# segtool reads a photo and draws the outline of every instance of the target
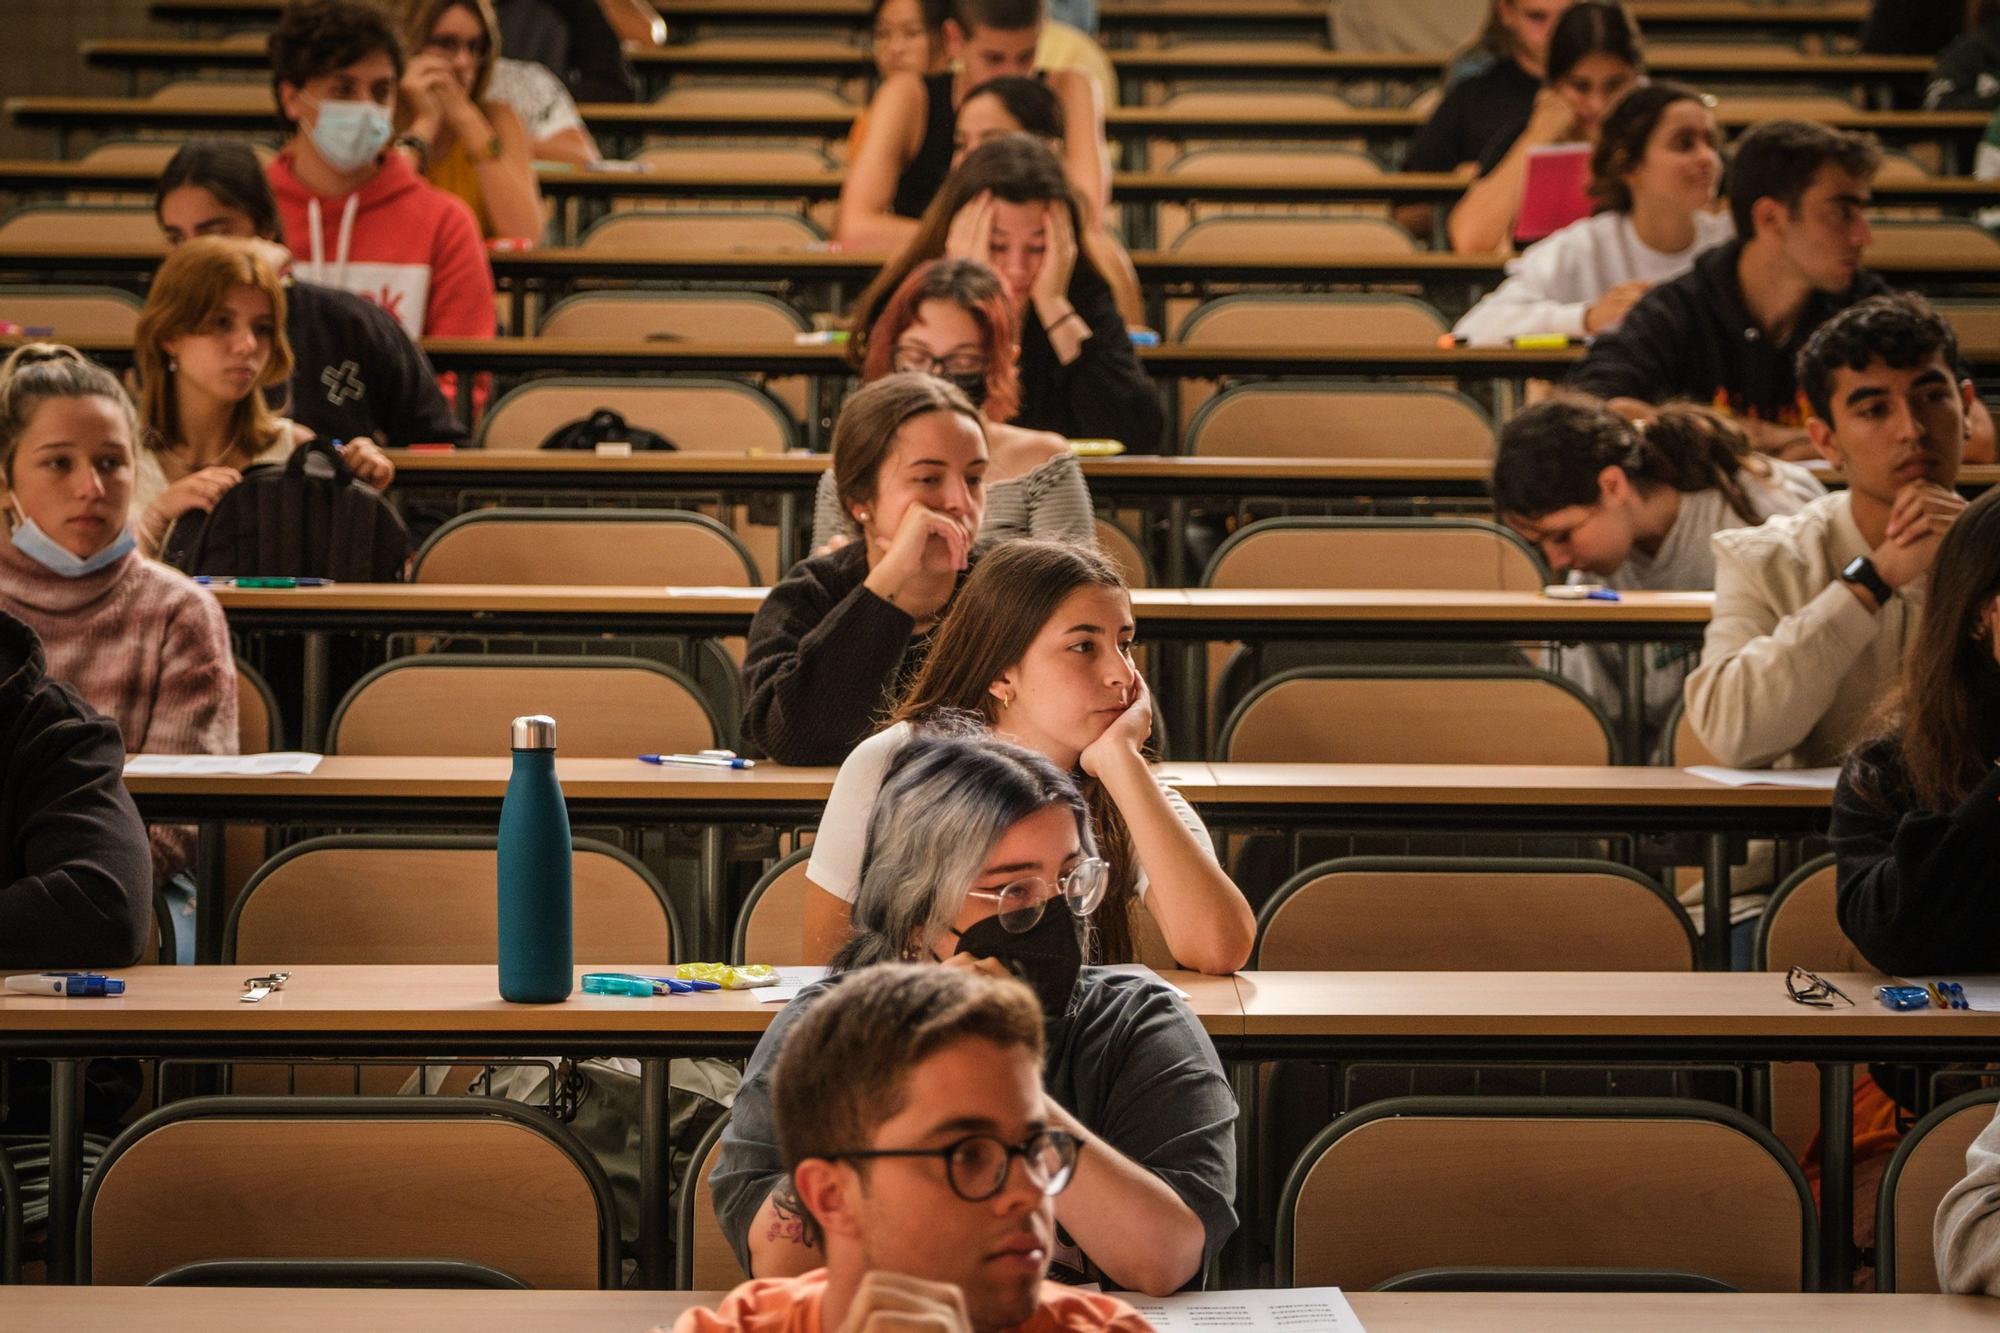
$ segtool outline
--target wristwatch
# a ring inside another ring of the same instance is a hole
[[[1867,590],[1874,598],[1878,606],[1885,606],[1895,595],[1895,591],[1881,576],[1867,555],[1857,557],[1842,569],[1840,577],[1843,581],[1855,584]]]

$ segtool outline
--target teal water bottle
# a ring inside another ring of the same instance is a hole
[[[512,772],[503,802],[498,839],[498,904],[499,988],[504,1000],[519,1003],[557,1003],[571,995],[573,976],[572,917],[572,841],[567,809],[555,772],[556,724],[553,718],[538,715],[515,718],[511,726]]]

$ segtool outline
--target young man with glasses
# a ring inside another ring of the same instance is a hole
[[[1043,1022],[1040,1008],[1025,986],[968,969],[888,963],[855,972],[799,1020],[784,1042],[772,1082],[778,1144],[808,1232],[823,1248],[826,1266],[796,1277],[755,1279],[732,1292],[715,1311],[689,1311],[675,1333],[921,1328],[939,1333],[1086,1333],[1095,1329],[1134,1333],[1150,1325],[1116,1297],[1072,1290],[1044,1280],[1056,1242],[1055,1199],[1073,1180],[1080,1146],[1042,1086]]]

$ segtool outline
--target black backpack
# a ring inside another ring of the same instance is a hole
[[[677,450],[673,441],[649,429],[629,425],[621,414],[609,408],[598,408],[587,418],[569,422],[555,429],[539,446],[544,450],[594,450],[599,443],[628,443],[634,451]]]
[[[346,582],[400,582],[410,551],[410,537],[403,520],[379,493],[356,479],[331,444],[315,439],[297,447],[283,464],[258,464],[244,470],[240,483],[222,495],[212,512],[188,511],[174,522],[164,541],[161,559],[189,574],[323,578]]]

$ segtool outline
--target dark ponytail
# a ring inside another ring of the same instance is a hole
[[[1683,492],[1718,489],[1739,518],[1751,526],[1761,521],[1743,486],[1742,474],[1764,479],[1773,473],[1768,460],[1757,454],[1738,425],[1711,409],[1681,403],[1662,408],[1651,423],[1630,423],[1594,399],[1560,396],[1520,411],[1500,432],[1491,485],[1497,512],[1532,520],[1569,506],[1597,504],[1600,494],[1599,475],[1606,466],[1619,466],[1643,493],[1664,486]]]

